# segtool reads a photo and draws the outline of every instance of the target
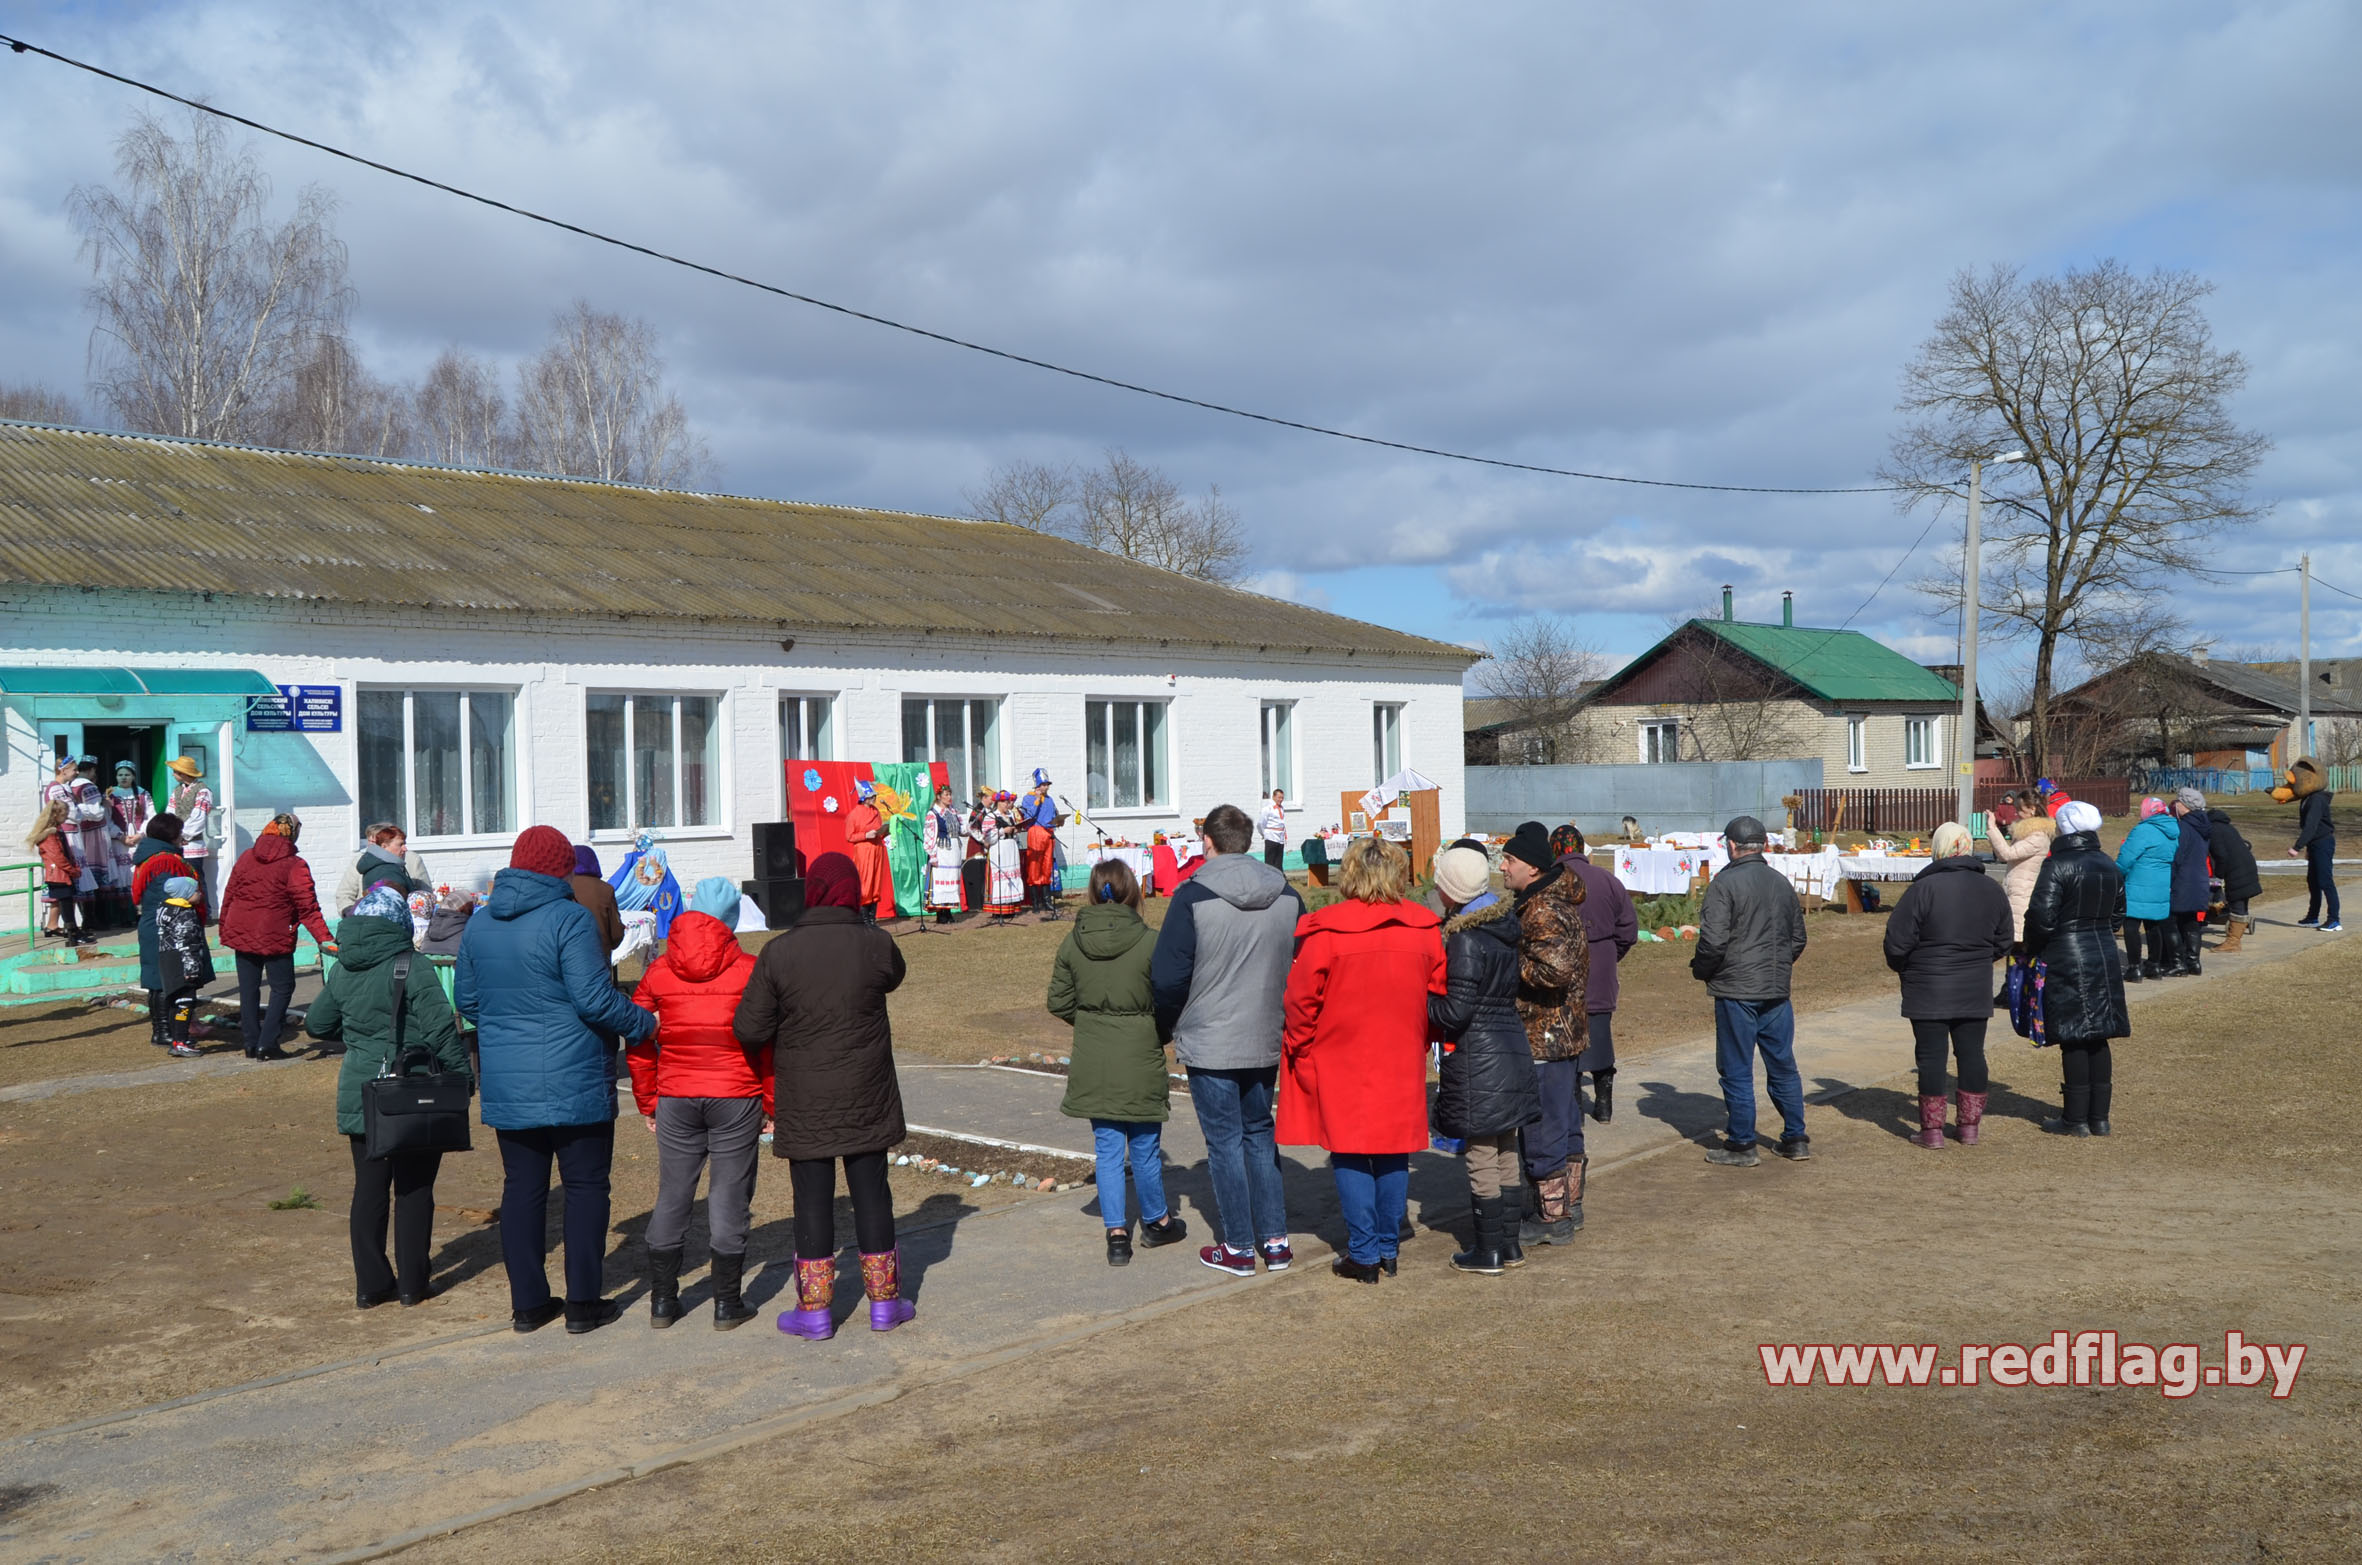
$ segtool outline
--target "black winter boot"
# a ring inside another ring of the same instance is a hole
[[[1615,1070],[1611,1068],[1593,1073],[1593,1101],[1591,1116],[1598,1123],[1607,1123],[1612,1120],[1613,1106],[1612,1096]]]
[[[1526,1186],[1522,1184],[1504,1187],[1501,1197],[1501,1226],[1499,1236],[1503,1267],[1515,1268],[1525,1264],[1526,1260],[1521,1241],[1521,1232],[1526,1210]]]
[[[2045,1120],[2040,1128],[2047,1133],[2083,1138],[2091,1136],[2089,1121],[2093,1089],[2089,1085],[2078,1086],[2070,1085],[2063,1088],[2063,1107],[2061,1116]]]
[[[678,1287],[683,1258],[683,1249],[678,1245],[662,1249],[650,1247],[647,1253],[650,1282],[650,1325],[652,1329],[668,1329],[682,1316]]]
[[[1487,1198],[1471,1197],[1475,1236],[1471,1250],[1455,1253],[1449,1260],[1456,1271],[1497,1276],[1503,1269],[1500,1247],[1500,1232],[1504,1219],[1502,1195]]]
[[[165,999],[162,991],[145,990],[151,1026],[151,1044],[161,1048],[169,1045]]]
[[[2090,1089],[2088,1120],[2090,1133],[2095,1136],[2107,1136],[2111,1134],[2109,1116],[2112,1105],[2112,1083],[2096,1083]]]
[[[711,1255],[709,1267],[713,1285],[713,1327],[718,1331],[732,1330],[755,1317],[757,1311],[745,1303],[741,1295],[745,1256],[743,1251],[735,1254],[715,1253]]]

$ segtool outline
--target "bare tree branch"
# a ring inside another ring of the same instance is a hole
[[[1103,550],[1204,580],[1230,582],[1242,574],[1251,552],[1238,514],[1214,487],[1199,501],[1187,501],[1169,475],[1118,450],[1109,450],[1102,466],[1077,474],[1072,468],[1018,463],[993,469],[983,486],[964,495],[973,516],[1063,535]]]
[[[709,479],[714,466],[704,440],[692,430],[680,401],[663,387],[663,365],[653,329],[645,322],[595,310],[579,299],[554,319],[551,342],[518,370],[517,441],[522,464],[534,470],[609,481],[664,486],[689,485]]]
[[[411,396],[412,452],[425,460],[454,466],[507,467],[516,464],[515,441],[493,366],[454,346],[443,350]]]
[[[1502,759],[1509,764],[1574,764],[1597,761],[1604,741],[1589,725],[1574,722],[1575,703],[1585,689],[1604,675],[1607,660],[1597,648],[1582,641],[1568,623],[1557,616],[1539,616],[1517,621],[1502,633],[1488,660],[1475,671],[1478,685],[1488,697],[1505,703],[1520,740],[1513,756],[1505,750]]]
[[[2027,462],[1987,468],[1983,604],[1997,634],[2031,637],[2034,647],[2027,758],[2036,771],[2052,767],[2051,703],[2062,643],[2094,650],[2143,637],[2156,584],[2172,573],[2203,569],[2201,546],[2212,533],[2258,516],[2244,489],[2270,442],[2232,423],[2226,404],[2244,383],[2247,368],[2239,354],[2215,350],[2200,303],[2212,288],[2192,274],[2159,270],[2142,278],[2107,260],[2088,270],[2028,280],[2009,267],[1955,277],[1948,309],[1905,373],[1899,408],[1910,420],[1896,436],[1881,476],[1905,489],[1905,508],[1964,500],[1967,462],[2022,447]],[[1957,571],[1919,583],[1923,593],[1954,606],[1962,597]]]
[[[83,417],[79,405],[63,394],[32,382],[0,385],[0,418],[18,419],[33,422],[73,425],[82,425]]]
[[[993,469],[982,487],[964,494],[973,517],[1071,537],[1078,486],[1072,466],[1053,466],[1037,463],[1014,463]]]

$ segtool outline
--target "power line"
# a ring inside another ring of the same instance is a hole
[[[234,113],[3,33],[0,37],[16,54],[30,53],[211,116],[442,193],[629,252],[826,311],[945,345],[1106,387],[1232,417],[1359,444],[1500,469],[1644,487],[1725,493],[1830,495],[1896,492],[1902,486],[1802,487],[1715,484],[1648,479],[1513,461],[1356,433],[1168,391],[999,348],[771,284],[499,200]]]

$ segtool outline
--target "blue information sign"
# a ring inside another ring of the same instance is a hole
[[[247,732],[341,733],[341,686],[279,685],[279,696],[251,698],[245,724]]]

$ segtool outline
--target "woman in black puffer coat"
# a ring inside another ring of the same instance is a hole
[[[1524,1208],[1524,1192],[1518,1181],[1520,1128],[1540,1121],[1542,1105],[1527,1034],[1516,1009],[1522,929],[1512,904],[1489,889],[1489,863],[1480,849],[1454,848],[1438,856],[1435,879],[1449,916],[1445,924],[1446,993],[1428,998],[1429,1023],[1435,1036],[1454,1046],[1443,1060],[1432,1118],[1440,1135],[1464,1140],[1476,1232],[1473,1249],[1452,1256],[1454,1269],[1491,1275],[1523,1262],[1516,1229]]]
[[[2245,934],[2255,927],[2249,908],[2250,901],[2261,897],[2263,890],[2254,850],[2237,828],[2228,814],[2220,808],[2210,808],[2205,812],[2209,825],[2209,839],[2215,871],[2224,884],[2225,913],[2220,951],[2239,952]]]
[[[2130,1035],[2123,979],[2123,957],[2114,937],[2124,918],[2124,877],[2098,843],[2099,816],[2096,808],[2078,801],[2061,808],[2058,821],[2061,831],[2034,887],[2024,925],[2024,948],[2045,967],[2042,1001],[2047,1041],[2061,1048],[2064,1081],[2062,1115],[2044,1122],[2045,1131],[2077,1137],[2109,1134],[2112,1093],[2111,1038]]]
[[[1989,1091],[1985,1036],[1992,1008],[1993,963],[2008,953],[2015,929],[2007,891],[1987,874],[1966,828],[1946,821],[1933,834],[1934,862],[1908,885],[1890,918],[1884,936],[1885,961],[1900,975],[1901,1014],[1912,1026],[1918,1072],[1919,1145],[1933,1150],[1945,1147],[1946,1058],[1957,1059],[1958,1133],[1962,1145],[1976,1145]]]

